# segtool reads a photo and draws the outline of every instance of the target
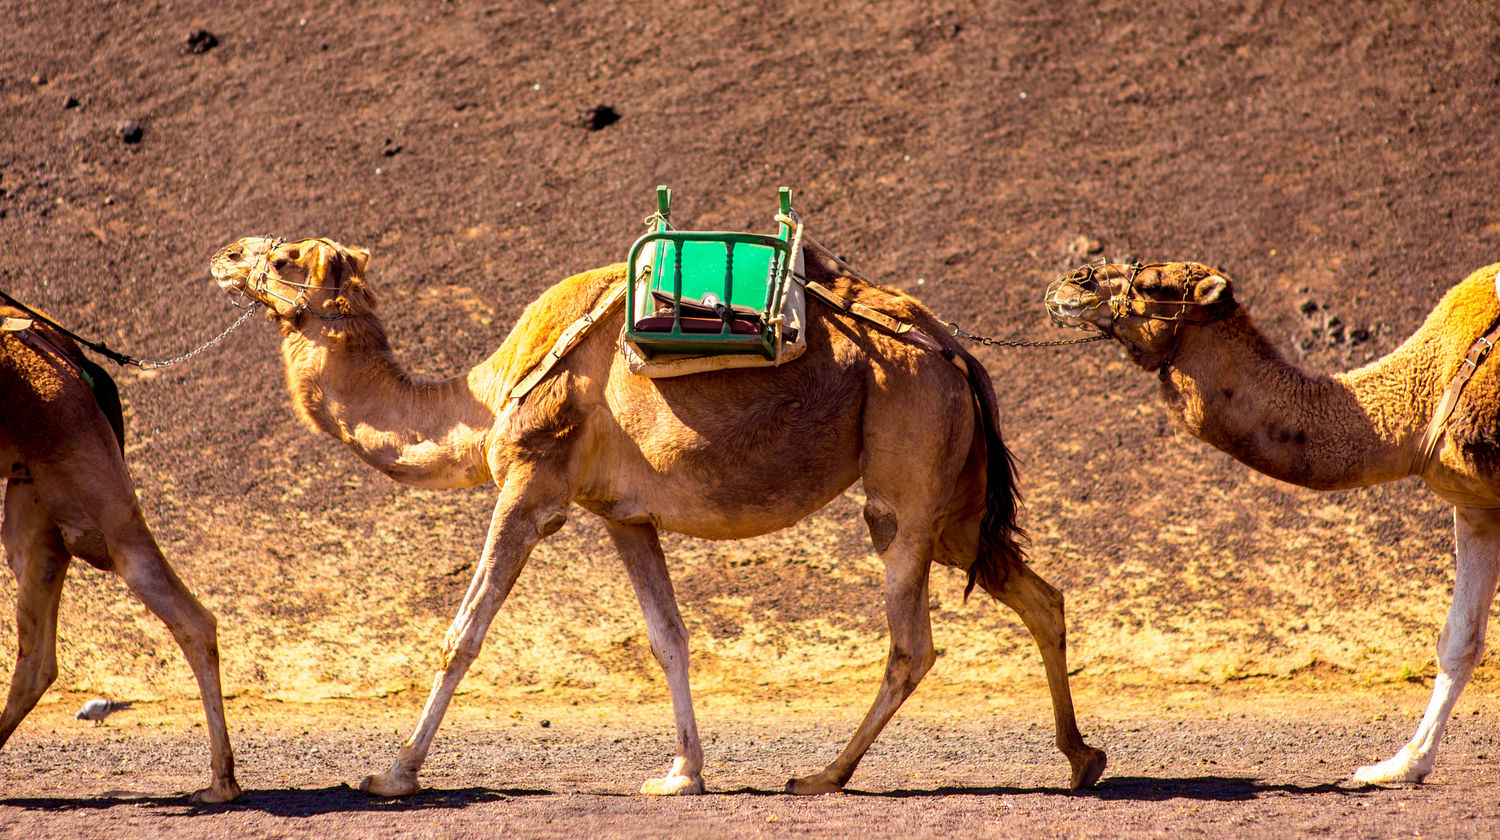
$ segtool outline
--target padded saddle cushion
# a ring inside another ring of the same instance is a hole
[[[679,319],[683,333],[708,334],[721,334],[724,325],[722,319],[716,315],[709,317],[696,317],[685,314]],[[671,314],[647,317],[636,322],[635,329],[640,332],[657,332],[666,333],[672,330],[674,320]],[[730,320],[730,330],[731,334],[758,335],[760,331],[759,318],[747,318],[736,312]]]
[[[684,333],[705,334],[720,334],[724,323],[718,310],[697,301],[685,298],[678,301],[681,314],[681,328]],[[653,291],[652,295],[657,305],[657,312],[652,316],[637,320],[635,330],[642,332],[670,332],[673,324],[672,308],[674,300],[671,295],[661,291]],[[732,306],[730,310],[730,333],[744,335],[757,335],[760,331],[759,313],[745,306]]]

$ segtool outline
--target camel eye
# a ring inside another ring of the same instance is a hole
[[[242,258],[242,254],[238,251],[232,251],[226,254],[226,258],[232,261],[238,261]]]
[[[279,271],[285,268],[285,267],[291,261],[284,257],[280,257],[273,261],[273,267]]]

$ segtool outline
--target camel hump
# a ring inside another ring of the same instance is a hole
[[[552,286],[527,306],[498,351],[504,361],[502,394],[510,394],[525,376],[542,364],[564,333],[599,304],[603,296],[625,280],[625,267],[622,263],[573,275]]]

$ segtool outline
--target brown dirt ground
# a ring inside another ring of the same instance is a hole
[[[541,548],[492,631],[423,778],[435,790],[406,804],[373,804],[338,786],[385,762],[413,719],[489,515],[489,491],[418,491],[394,485],[291,418],[270,330],[255,322],[193,362],[154,373],[120,372],[138,492],[166,554],[218,617],[245,803],[200,814],[164,794],[201,785],[206,755],[189,672],[165,631],[110,576],[77,567],[65,593],[58,687],[0,755],[0,831],[18,836],[495,834],[550,836],[869,834],[1494,836],[1500,832],[1494,740],[1500,665],[1483,664],[1428,786],[1364,791],[1341,783],[1352,765],[1391,753],[1409,735],[1424,700],[1453,575],[1447,510],[1412,481],[1334,495],[1301,490],[1252,473],[1171,426],[1147,377],[1112,347],[979,351],[999,389],[1006,436],[1021,462],[1034,567],[1068,593],[1073,663],[1085,729],[1114,759],[1097,796],[1059,796],[1063,763],[1050,746],[1036,656],[1016,623],[939,573],[932,598],[941,662],[854,778],[860,794],[803,801],[762,794],[829,759],[871,695],[884,651],[878,568],[858,520],[858,488],[789,531],[736,544],[665,540],[694,643],[694,674],[720,797],[667,803],[626,795],[670,753],[659,681],[626,580],[585,514]],[[1261,327],[1308,369],[1333,372],[1381,356],[1412,331],[1447,286],[1500,255],[1500,14],[1487,2],[1327,2],[1311,12],[1274,2],[829,2],[810,4],[389,2],[99,3],[9,0],[0,32],[0,287],[137,357],[172,357],[216,335],[235,315],[205,279],[208,255],[241,234],[325,235],[373,250],[372,273],[401,359],[425,375],[458,374],[497,345],[526,302],[563,275],[622,259],[661,182],[675,187],[680,225],[768,230],[777,185],[790,185],[814,236],[977,333],[1055,339],[1038,303],[1047,281],[1097,248],[1117,258],[1200,259],[1229,272]],[[141,709],[110,728],[80,729],[67,714],[83,696],[135,698]],[[592,132],[578,118],[598,103],[618,110],[620,122]],[[204,53],[186,49],[198,27],[219,41]]]

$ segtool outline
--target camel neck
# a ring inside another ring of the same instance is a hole
[[[382,326],[371,316],[308,324],[285,335],[282,350],[289,388],[297,411],[306,423],[346,443],[360,458],[399,482],[423,487],[466,487],[490,480],[484,442],[495,418],[492,411],[471,392],[469,375],[436,380],[411,375],[397,363]]]
[[[1342,489],[1393,480],[1405,476],[1411,464],[1411,422],[1382,413],[1377,398],[1390,380],[1389,360],[1341,375],[1309,374],[1288,363],[1241,312],[1221,321],[1184,330],[1176,357],[1159,372],[1167,404],[1188,431],[1257,470],[1287,482],[1320,490]]]

